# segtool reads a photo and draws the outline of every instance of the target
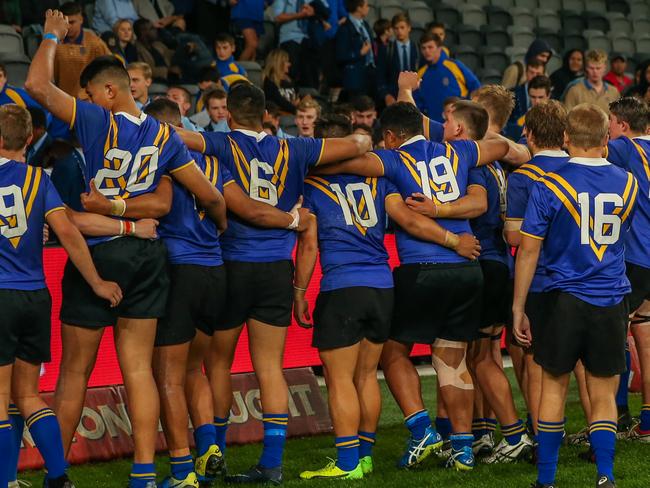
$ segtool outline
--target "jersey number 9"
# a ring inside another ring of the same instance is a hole
[[[9,239],[20,237],[27,231],[27,220],[24,203],[20,187],[16,185],[12,185],[6,187],[0,188],[0,217],[2,217],[2,221],[0,221],[0,234]],[[6,197],[11,197],[14,203],[8,207]]]
[[[420,174],[422,185],[422,191],[428,198],[433,199],[433,195],[440,203],[454,201],[460,197],[459,187],[449,159],[443,156],[438,156],[430,160],[428,166],[433,184],[436,185],[435,194],[433,194],[427,168],[427,164],[423,161],[418,161],[416,166]]]
[[[624,204],[623,199],[620,195],[612,193],[600,193],[595,196],[594,201],[593,230],[593,239],[596,244],[601,245],[608,245],[616,243],[619,239],[621,224],[621,220],[617,213],[609,214],[605,213],[605,204],[609,203],[618,209],[622,208]],[[590,245],[590,223],[592,219],[590,209],[590,201],[588,193],[584,192],[577,195],[580,208],[581,217],[580,221],[581,239],[581,244],[586,245]]]

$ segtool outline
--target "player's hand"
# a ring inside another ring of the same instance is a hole
[[[82,193],[80,196],[81,203],[84,209],[88,212],[103,215],[111,215],[111,201],[102,194],[99,191],[96,187],[94,179],[91,179],[89,185],[90,189],[88,193]]]
[[[302,8],[301,14],[305,17],[311,17],[315,15],[315,12],[314,7],[309,4],[305,4]]]
[[[309,210],[305,208],[301,208],[297,210],[300,218],[299,225],[296,231],[299,232],[304,232],[311,224],[311,214]]]
[[[293,308],[294,317],[300,327],[307,329],[313,328],[313,324],[311,323],[311,319],[308,302],[305,298],[305,292],[301,290],[294,290],[294,310]]]
[[[532,337],[529,319],[523,311],[513,310],[513,331],[515,338],[519,344],[525,347],[530,347],[532,343]]]
[[[43,244],[47,243],[47,240],[48,242],[50,236],[48,224],[44,224],[43,231]]]
[[[459,240],[458,244],[454,250],[461,256],[471,260],[475,260],[479,257],[481,249],[480,243],[476,237],[467,233],[463,233],[458,235]]]
[[[412,195],[405,200],[406,205],[412,210],[420,214],[431,218],[435,218],[438,212],[435,204],[432,199],[428,197],[421,193],[412,193]]]
[[[48,9],[45,14],[45,23],[43,29],[45,34],[51,33],[56,35],[59,40],[63,40],[67,34],[69,28],[69,24],[67,16],[65,16],[58,10],[54,10]]]
[[[385,97],[385,102],[386,106],[389,106],[397,102],[394,96],[390,94],[387,94]]]
[[[122,291],[117,283],[101,280],[93,288],[94,293],[101,298],[108,300],[110,303],[112,308],[116,307],[121,301],[123,297]]]
[[[417,72],[408,71],[400,72],[398,79],[398,87],[400,90],[404,89],[414,91],[418,89],[420,85],[420,79]]]
[[[147,218],[136,221],[135,232],[135,237],[142,239],[156,239],[158,236],[157,231],[157,227],[160,223],[156,220]]]

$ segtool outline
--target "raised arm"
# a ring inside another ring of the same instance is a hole
[[[484,214],[488,209],[487,194],[486,189],[479,185],[472,185],[467,188],[467,194],[461,198],[452,202],[436,204],[422,193],[414,193],[405,200],[406,205],[412,210],[427,217],[434,218],[472,219]]]
[[[305,296],[308,287],[312,277],[318,253],[317,224],[316,219],[311,213],[306,220],[308,223],[305,231],[299,234],[298,239],[298,244],[296,252],[296,260],[294,282],[294,317],[300,326],[306,328],[311,328],[310,319],[309,306]]]
[[[318,166],[310,173],[322,175],[345,174],[354,174],[362,176],[373,177],[383,176],[384,172],[383,165],[379,157],[370,152],[364,155],[335,164],[331,164],[323,166]]]
[[[372,150],[372,141],[371,137],[366,135],[353,134],[342,138],[332,138],[323,140],[323,150],[318,165],[325,165],[361,156]]]
[[[416,72],[404,71],[399,74],[398,81],[398,94],[397,101],[409,103],[413,105],[416,105],[413,95],[413,91],[419,89],[420,83],[420,78]]]
[[[534,276],[543,241],[538,238],[531,237],[527,235],[522,235],[515,266],[515,275],[513,309],[513,318],[514,334],[518,342],[525,346],[530,346],[532,339],[529,322],[525,314],[525,308],[526,300],[531,283]]]
[[[212,184],[198,166],[195,163],[184,166],[178,170],[172,172],[173,178],[180,184],[193,194],[197,202],[206,212],[210,219],[214,221],[220,233],[223,233],[227,229],[226,204],[223,195]]]
[[[54,64],[57,42],[52,39],[44,39],[41,43],[32,60],[25,83],[25,88],[29,94],[33,98],[56,117],[70,124],[74,121],[75,110],[75,99],[58,88],[53,82],[54,74]],[[53,34],[60,40],[65,38],[69,26],[67,18],[60,11],[48,9],[45,16],[44,35]]]

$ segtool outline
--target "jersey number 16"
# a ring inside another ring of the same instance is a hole
[[[616,243],[620,237],[621,219],[617,213],[609,214],[605,213],[605,203],[613,204],[616,209],[622,208],[624,204],[623,199],[620,195],[613,193],[600,193],[595,196],[594,201],[593,230],[593,241],[599,245],[608,245]],[[586,245],[590,245],[590,230],[592,219],[590,208],[590,201],[588,192],[578,193],[578,200],[581,216],[580,220],[581,240],[581,244]]]

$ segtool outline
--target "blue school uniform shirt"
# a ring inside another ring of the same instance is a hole
[[[631,289],[626,273],[624,250],[625,235],[628,231],[637,195],[638,185],[633,175],[601,158],[572,158],[555,172],[548,172],[533,184],[521,231],[523,235],[542,240],[546,267],[550,281],[549,290],[561,290],[595,306],[606,307],[618,304]]]
[[[386,178],[367,178],[350,175],[338,175],[323,177],[312,176],[305,180],[305,205],[317,218],[319,247],[321,268],[323,273],[320,286],[321,292],[351,287],[392,288],[393,282],[391,270],[388,264],[388,254],[384,246],[385,225],[386,221],[385,201],[390,195],[400,197],[395,187]]]
[[[422,193],[438,204],[457,200],[466,194],[470,169],[476,166],[479,160],[479,149],[476,141],[457,141],[443,144],[426,141],[423,136],[415,136],[407,141],[397,150],[377,150],[372,153],[383,165],[385,177],[391,181],[404,199],[417,192]],[[448,263],[467,262],[466,258],[460,256],[454,251],[434,243],[421,241],[398,228],[396,232],[398,254],[402,264],[421,263]],[[447,230],[454,233],[471,233],[469,221],[461,219],[436,219],[437,223]]]
[[[284,140],[262,133],[238,129],[227,134],[223,133],[207,132],[202,133],[205,144],[203,154],[216,156],[221,164],[228,170],[237,184],[252,198],[276,207],[284,211],[289,211],[303,194],[304,180],[310,168],[319,163],[325,142],[321,139],[299,138]],[[260,262],[269,262],[291,259],[296,236],[294,231],[282,229],[263,229],[251,225],[229,213],[228,229],[221,237],[221,246],[225,261]]]
[[[46,288],[43,266],[43,230],[47,215],[65,209],[58,194],[43,170],[29,165],[0,157],[0,288],[31,291]]]

